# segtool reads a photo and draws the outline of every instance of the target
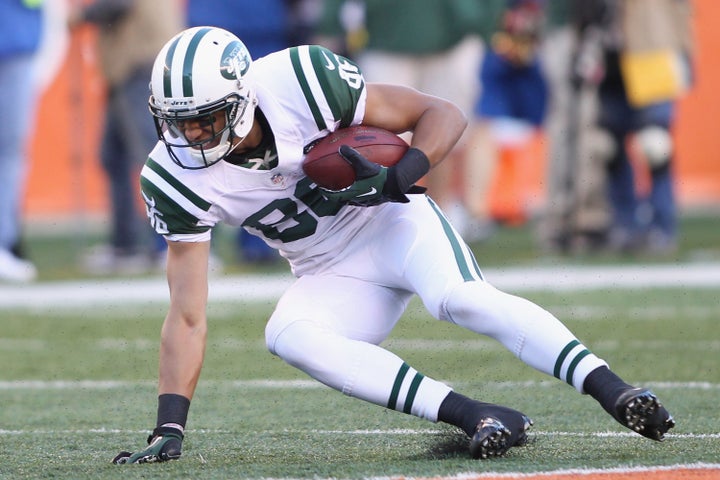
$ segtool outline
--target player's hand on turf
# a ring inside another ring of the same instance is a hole
[[[155,429],[151,435],[147,438],[148,447],[143,450],[133,453],[125,451],[120,452],[111,462],[115,464],[148,463],[161,462],[178,459],[181,455],[182,441],[184,437],[182,432],[176,428],[166,427],[160,427]]]
[[[355,182],[346,188],[339,190],[332,190],[321,188],[323,195],[332,200],[342,203],[361,206],[372,206],[387,202],[396,202],[405,203],[410,202],[405,194],[390,194],[385,191],[385,185],[388,173],[388,168],[372,162],[350,146],[342,145],[339,149],[339,153],[355,170],[356,178]],[[421,188],[413,186],[407,193],[423,193],[415,190]]]

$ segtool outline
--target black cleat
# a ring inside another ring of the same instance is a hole
[[[520,423],[521,427],[512,431],[507,427],[498,419],[491,416],[486,417],[481,420],[476,427],[476,431],[470,442],[470,454],[475,459],[501,456],[507,452],[511,447],[518,446],[524,446],[527,442],[527,432],[533,423],[527,416],[520,414],[521,418]]]
[[[656,441],[662,441],[666,432],[675,426],[675,422],[673,418],[651,391],[639,388],[632,388],[621,394],[616,401],[614,417],[618,422],[641,435]]]

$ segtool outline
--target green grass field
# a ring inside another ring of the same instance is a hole
[[[521,409],[536,421],[527,447],[513,449],[503,458],[480,462],[468,458],[466,440],[453,429],[351,399],[316,383],[265,351],[263,329],[274,302],[212,304],[209,309],[210,329],[206,363],[192,407],[182,460],[168,464],[115,466],[109,462],[119,450],[142,447],[155,419],[158,339],[165,303],[128,304],[122,308],[89,307],[0,309],[0,478],[108,479],[145,478],[340,478],[448,476],[477,472],[518,472],[709,463],[717,464],[720,457],[720,326],[720,305],[716,288],[664,288],[520,293],[560,316],[581,340],[628,381],[652,387],[677,420],[677,426],[662,444],[647,440],[620,427],[594,401],[561,382],[531,370],[491,340],[431,319],[415,301],[385,345],[424,374],[448,382],[463,394]],[[505,258],[531,256],[527,240],[510,231],[504,241],[478,247],[478,256],[492,256],[498,265],[513,263]],[[49,259],[64,247],[43,239],[32,239],[33,251]],[[698,247],[681,252],[686,259],[700,251],[718,253],[712,242],[692,239]]]
[[[576,468],[715,463],[720,456],[720,444],[717,405],[720,398],[720,335],[717,323],[720,311],[715,290],[662,290],[640,291],[592,291],[569,294],[537,293],[527,296],[561,315],[581,339],[630,381],[653,387],[677,419],[678,426],[662,445],[623,430],[589,398],[580,395],[566,385],[531,370],[490,340],[432,320],[414,303],[386,345],[423,373],[447,381],[460,391],[483,400],[507,404],[528,413],[535,421],[530,444],[494,461],[472,461],[466,453],[466,442],[452,429],[362,403],[316,384],[264,350],[263,326],[272,306],[213,305],[210,309],[211,327],[206,364],[193,406],[182,461],[164,465],[114,466],[108,462],[120,450],[140,447],[154,421],[157,341],[164,306],[127,307],[119,311],[77,309],[49,311],[14,310],[2,312],[0,404],[0,478],[302,478],[452,475],[467,472],[524,472]]]

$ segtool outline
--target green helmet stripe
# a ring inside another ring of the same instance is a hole
[[[180,39],[178,36],[172,43],[169,47],[165,59],[165,67],[163,73],[163,92],[165,97],[172,97],[172,86],[171,71],[172,59]]]
[[[327,129],[327,126],[316,100],[315,99],[301,63],[299,51],[298,47],[292,47],[290,50],[290,54],[292,65],[301,88],[315,121],[318,130],[323,130]]]
[[[183,94],[184,97],[189,97],[193,96],[192,73],[196,50],[201,40],[211,29],[209,28],[203,28],[198,30],[190,41],[188,45],[183,63],[183,72],[182,76]]]

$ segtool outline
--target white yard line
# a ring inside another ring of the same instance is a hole
[[[413,435],[448,435],[448,429],[367,429],[345,430],[325,430],[321,429],[305,430],[299,430],[285,429],[284,434],[320,435],[375,436],[398,435],[402,436]],[[146,433],[146,430],[94,428],[86,429],[0,429],[0,436],[37,435],[113,434],[125,434]],[[580,438],[633,438],[638,436],[633,432],[613,432],[609,431],[599,432],[578,432],[544,431],[533,429],[530,434],[534,436],[552,437],[556,436]],[[672,434],[668,433],[665,438],[684,439],[720,439],[720,433],[703,434],[693,433]],[[218,429],[196,429],[192,433],[222,435],[232,435],[238,433],[232,430]],[[247,435],[260,435],[270,433],[277,433],[277,429],[270,431],[263,431],[243,432]]]
[[[595,289],[635,289],[664,287],[681,288],[720,288],[720,263],[693,264],[630,265],[612,266],[567,266],[511,267],[500,269],[483,269],[486,279],[500,289],[512,292],[546,290],[573,291]],[[69,308],[93,306],[123,306],[163,302],[167,302],[168,291],[165,279],[158,277],[146,279],[91,279],[79,281],[45,282],[26,285],[0,284],[0,309],[21,308],[45,309],[50,308]],[[210,301],[275,301],[294,280],[289,274],[261,275],[256,274],[219,276],[210,280]]]
[[[13,380],[0,380],[0,392],[11,390],[91,390],[132,389],[140,387],[156,388],[157,380]],[[294,380],[268,380],[264,379],[250,380],[209,380],[202,380],[202,384],[207,387],[234,388],[247,390],[252,389],[328,389],[325,385],[313,380],[298,379]],[[651,388],[661,388],[667,390],[698,390],[703,391],[720,390],[720,384],[709,382],[671,382],[649,381],[643,383]],[[519,388],[552,387],[558,385],[558,380],[551,379],[538,381],[533,380],[525,381],[505,381],[487,382],[486,385],[498,388]],[[464,382],[451,382],[456,386],[464,385]]]

